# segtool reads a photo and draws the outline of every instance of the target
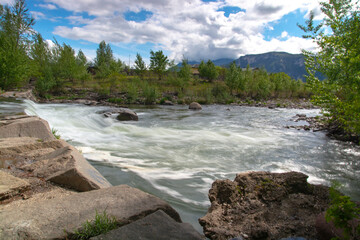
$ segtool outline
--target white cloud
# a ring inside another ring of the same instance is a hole
[[[42,8],[48,9],[49,10],[53,10],[57,9],[56,5],[52,4],[39,4],[38,6]]]
[[[283,31],[281,34],[281,38],[288,38],[289,35],[287,31]]]
[[[36,11],[30,11],[30,13],[32,16],[34,18],[38,20],[41,19],[46,19],[46,17],[44,13]]]
[[[318,7],[317,1],[311,0],[279,0],[275,1],[253,0],[228,0],[205,3],[199,0],[187,0],[183,1],[173,0],[125,0],[121,1],[105,0],[76,0],[45,0],[49,3],[55,3],[59,7],[75,13],[73,17],[68,18],[72,25],[82,25],[73,27],[63,26],[57,26],[53,33],[63,37],[76,40],[85,40],[97,43],[102,40],[116,44],[134,42],[142,44],[148,42],[161,45],[163,49],[171,52],[170,58],[181,59],[183,55],[189,59],[213,59],[226,57],[233,58],[246,54],[270,51],[283,51],[299,53],[302,48],[310,48],[315,47],[311,41],[282,34],[282,39],[273,39],[267,42],[262,34],[265,28],[269,28],[269,23],[280,20],[283,16],[299,9],[305,14],[311,10]],[[124,20],[123,13],[130,10],[138,12],[143,9],[154,13],[151,17],[140,23]],[[236,6],[247,11],[229,15],[228,19],[218,9],[225,6]],[[78,15],[84,12],[91,15],[91,19]]]

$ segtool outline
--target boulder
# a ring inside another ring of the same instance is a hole
[[[10,174],[0,170],[0,201],[18,195],[22,193],[30,188],[30,184],[26,181],[22,179],[15,177]]]
[[[291,237],[303,237],[309,239],[317,239],[317,234],[315,224],[315,220],[318,214],[324,211],[328,207],[329,201],[328,187],[309,184],[307,181],[308,176],[297,172],[279,173],[259,172],[239,173],[234,181],[226,180],[216,180],[213,184],[209,192],[209,198],[211,202],[211,206],[205,216],[199,219],[200,224],[202,225],[206,236],[211,239],[228,239],[238,237],[242,237],[245,239],[279,239]]]
[[[0,138],[26,137],[33,137],[38,138],[44,140],[51,140],[55,139],[51,131],[48,123],[44,120],[38,117],[24,116],[19,116],[17,117],[8,117],[0,120]]]
[[[201,110],[202,108],[202,107],[199,103],[195,102],[193,102],[189,105],[189,109],[196,110]]]
[[[78,151],[78,150],[62,140],[56,140],[43,142],[35,138],[9,138],[7,139],[0,139],[0,142],[4,142],[4,145],[0,147],[0,151],[2,155],[0,158],[1,162],[4,167],[10,166],[30,173],[34,177],[41,178],[66,187],[79,191],[87,191],[102,188],[110,187],[111,185],[95,168],[90,165]]]
[[[138,115],[134,112],[128,109],[122,109],[122,110],[117,113],[119,113],[117,117],[116,118],[117,120],[122,121],[138,121]]]
[[[1,94],[0,92],[0,97],[9,98],[14,98],[27,99],[35,102],[37,100],[33,94],[32,90],[28,90],[28,91],[21,92],[11,91],[3,93]]]
[[[175,221],[181,224],[181,220],[178,214],[169,204],[158,198],[134,188],[124,185],[80,193],[34,202],[24,205],[9,207],[0,204],[0,239],[64,239],[69,235],[73,234],[77,229],[81,228],[82,224],[95,218],[96,212],[101,213],[105,211],[107,214],[116,218],[117,222],[124,224],[135,221],[159,210],[161,210]]]
[[[121,108],[117,109],[112,109],[96,112],[103,115],[105,117],[110,117],[115,114],[117,114],[117,120],[122,121],[138,121],[138,115],[133,111],[129,109]]]
[[[145,240],[166,240],[170,239],[175,240],[200,240],[204,238],[188,223],[181,223],[177,222],[161,210],[157,211],[141,219],[119,228],[102,235],[95,237],[91,238],[91,240],[115,240],[119,239],[136,240],[140,239]]]

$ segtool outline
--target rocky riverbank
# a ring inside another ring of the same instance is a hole
[[[190,225],[182,222],[178,213],[166,202],[156,197],[125,185],[113,186],[94,168],[90,165],[76,149],[64,141],[53,136],[47,122],[37,117],[23,116],[3,117],[0,122],[0,239],[66,239],[73,236],[77,230],[81,229],[84,222],[94,220],[96,214],[106,211],[107,215],[115,218],[118,228],[109,233],[110,235],[100,236],[96,239],[117,239],[117,236],[123,236],[127,239],[139,239],[144,236],[148,239],[202,239],[201,235]]]
[[[242,239],[280,239],[292,237],[301,237],[307,239],[320,239],[322,233],[316,226],[317,219],[326,209],[330,201],[328,191],[328,187],[310,184],[307,181],[308,176],[304,174],[296,172],[280,173],[258,172],[251,172],[247,173],[241,173],[237,175],[234,181],[228,180],[217,180],[213,183],[209,193],[209,198],[211,202],[211,206],[205,216],[198,220],[203,227],[205,235],[210,239],[225,240],[233,238]]]

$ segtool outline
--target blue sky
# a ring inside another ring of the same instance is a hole
[[[186,0],[182,1],[174,0],[76,0],[27,0],[28,8],[36,20],[35,30],[41,33],[45,39],[69,44],[76,50],[82,49],[89,59],[94,58],[100,41],[104,40],[111,45],[115,56],[128,63],[133,63],[136,53],[140,53],[147,62],[150,50],[163,50],[172,60],[179,61],[184,57],[190,60],[201,60],[225,58],[237,58],[243,55],[261,53],[272,51],[284,51],[292,53],[300,53],[301,49],[314,50],[314,44],[309,40],[302,39],[302,33],[295,23],[304,23],[311,9],[315,11],[318,21],[322,17],[319,10],[319,3],[315,0],[279,0],[275,1],[263,0]],[[11,3],[12,0],[0,0],[1,4]]]

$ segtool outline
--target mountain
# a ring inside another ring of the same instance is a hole
[[[274,73],[279,72],[283,72],[295,79],[305,79],[303,75],[306,75],[306,71],[304,61],[304,56],[301,54],[291,54],[284,52],[267,52],[269,53],[247,55],[243,56],[236,60],[236,64],[242,68],[246,68],[248,64],[252,68],[265,68],[269,72]]]
[[[246,68],[248,64],[252,68],[265,68],[267,72],[274,73],[280,72],[284,72],[290,76],[295,79],[302,79],[304,82],[306,73],[304,61],[304,56],[301,54],[292,54],[284,52],[267,52],[269,53],[247,55],[243,56],[238,59],[234,59],[224,58],[211,61],[217,66],[228,67],[235,60],[236,64],[242,68]],[[192,65],[201,63],[198,61],[188,61]],[[181,63],[177,66],[181,67]]]

